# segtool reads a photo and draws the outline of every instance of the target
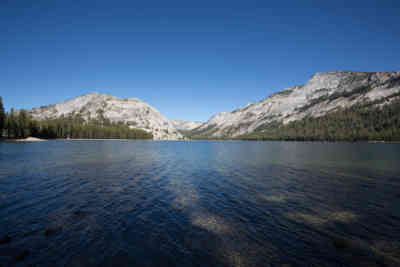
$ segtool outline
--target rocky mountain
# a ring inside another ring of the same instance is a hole
[[[203,123],[204,122],[189,121],[173,119],[170,119],[170,121],[174,126],[177,130],[183,134],[188,133],[192,130],[202,125]]]
[[[336,72],[315,73],[305,85],[291,87],[277,93],[272,94],[268,97],[256,103],[250,103],[245,106],[231,112],[222,112],[215,115],[206,122],[191,131],[190,135],[195,136],[228,137],[234,137],[250,133],[259,131],[266,125],[277,122],[285,125],[290,122],[301,120],[307,117],[319,117],[342,108],[348,108],[354,105],[359,104],[367,103],[375,101],[376,105],[385,105],[400,97],[400,72],[361,72],[340,71]]]
[[[142,129],[153,134],[154,139],[178,139],[183,137],[170,121],[161,114],[158,110],[146,103],[136,98],[121,99],[110,95],[93,92],[56,104],[32,109],[30,112],[35,119],[42,119],[57,118],[63,115],[66,116],[74,114],[80,114],[85,120],[99,118],[99,116],[108,119],[113,122],[125,122],[132,128]]]

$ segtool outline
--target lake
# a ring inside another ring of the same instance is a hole
[[[228,141],[224,142],[202,141],[66,141],[59,140],[37,143],[0,143],[0,265],[10,266],[271,266],[400,266],[400,144],[281,142]]]

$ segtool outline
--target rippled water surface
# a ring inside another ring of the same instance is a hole
[[[203,141],[183,142],[129,141],[49,141],[37,143],[0,143],[0,263],[4,266],[252,266],[400,266],[400,144],[260,142],[209,142]]]

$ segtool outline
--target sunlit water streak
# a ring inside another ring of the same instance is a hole
[[[22,266],[28,265],[47,266],[361,266],[398,266],[400,262],[400,144],[260,142],[180,142],[114,141],[53,141],[37,143],[0,143],[0,238],[10,236],[12,241],[0,243],[0,264]],[[45,229],[60,229],[52,235],[44,236]],[[26,249],[30,253],[21,259],[20,254]]]

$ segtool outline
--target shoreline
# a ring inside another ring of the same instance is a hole
[[[84,138],[58,138],[54,139],[50,139],[48,140],[53,140],[70,141],[105,141],[110,140],[123,141],[140,140],[154,140],[152,139],[127,139],[109,138],[98,138],[100,139],[92,138],[88,139]]]
[[[215,142],[219,141],[223,142],[230,141],[247,141],[252,142],[256,141],[263,142],[296,142],[319,143],[359,143],[380,144],[400,144],[400,141],[388,141],[370,140],[348,141],[341,140],[335,141],[313,140],[273,140],[239,139],[188,139],[182,140],[176,139],[172,140],[164,139],[166,140],[158,139],[129,139],[107,138],[98,138],[100,139],[92,138],[88,139],[84,138],[62,138],[48,139],[44,139],[33,137],[29,137],[22,139],[17,139],[13,138],[9,139],[6,138],[0,139],[0,141],[9,142],[39,142],[56,140],[57,141],[130,141],[134,140],[151,141],[182,141],[186,142],[195,141],[211,141]]]
[[[42,139],[34,137],[29,137],[25,138],[19,139],[12,138],[14,139],[3,139],[4,141],[9,142],[38,142],[49,141],[46,139]]]

